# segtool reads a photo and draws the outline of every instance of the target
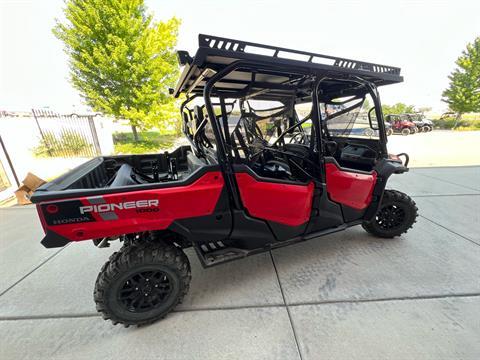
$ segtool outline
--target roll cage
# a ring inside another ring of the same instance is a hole
[[[179,51],[178,55],[180,63],[184,68],[177,86],[172,92],[176,98],[182,93],[187,94],[187,100],[182,104],[181,109],[184,122],[184,131],[197,152],[202,132],[210,118],[216,118],[214,106],[220,109],[219,121],[224,123],[231,112],[233,104],[225,99],[254,99],[286,101],[293,99],[295,103],[319,101],[330,104],[336,97],[357,96],[363,97],[368,92],[373,99],[382,143],[386,140],[377,87],[403,81],[399,68],[337,57],[271,46],[201,34],[199,38],[199,48],[193,59],[186,51]],[[186,106],[191,100],[203,95],[204,103],[201,107],[206,110],[207,117],[197,120],[192,132],[186,131],[186,125],[195,121],[194,111]],[[328,130],[321,126],[322,115],[317,106],[312,108],[312,120],[321,127],[317,138],[329,137]],[[212,122],[212,128],[218,143],[222,145],[221,134],[216,122]],[[219,160],[226,160],[224,146],[219,146]],[[212,102],[211,98],[217,98],[218,102]]]
[[[347,142],[328,129],[329,121],[363,104],[365,97],[370,96],[374,103],[368,114],[368,122],[372,125],[371,117],[375,116],[378,139],[374,144],[361,138],[355,142],[374,150],[378,158],[388,157],[386,146],[387,140],[378,87],[403,81],[399,68],[354,60],[288,49],[207,35],[199,35],[199,47],[193,58],[185,51],[178,51],[179,63],[184,66],[177,88],[170,90],[175,97],[185,94],[186,98],[181,107],[184,131],[196,155],[209,163],[218,163],[226,175],[233,172],[232,165],[240,162],[239,147],[250,152],[249,159],[255,161],[264,146],[277,155],[297,158],[304,155],[276,148],[289,134],[295,133],[309,149],[309,161],[319,167],[323,162],[325,156],[336,152],[331,147],[332,143],[348,146]],[[248,104],[249,100],[281,103],[285,109],[279,109],[279,113],[288,119],[288,126],[278,133],[275,142],[269,146],[258,139],[246,141],[239,136],[239,128],[250,122],[244,137],[254,137],[258,131],[256,123],[262,117]],[[344,106],[339,98],[357,99],[358,103],[351,107],[346,106],[331,116],[322,111],[321,106]],[[296,104],[311,104],[311,110],[306,118],[300,119],[294,110]],[[305,172],[304,165],[297,165],[293,159],[291,167],[300,169],[296,173]],[[308,131],[303,125],[310,119],[312,125]],[[322,171],[313,175],[324,182]],[[236,116],[239,121],[232,130],[232,119]],[[234,194],[235,186],[227,180],[227,185]],[[235,107],[240,111],[233,115]]]

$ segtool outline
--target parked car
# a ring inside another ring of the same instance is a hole
[[[415,124],[408,119],[405,115],[395,114],[390,114],[385,117],[386,121],[391,124],[391,127],[394,134],[401,134],[405,136],[417,133],[418,129]]]
[[[414,123],[418,130],[418,132],[428,132],[433,130],[433,122],[430,120],[426,119],[424,115],[422,114],[416,113],[418,114],[403,114],[403,116],[405,116],[413,123]]]
[[[450,111],[446,111],[448,112],[444,112],[440,117],[439,120],[455,119],[455,118],[457,115],[457,113]]]
[[[371,137],[378,136],[378,130],[375,130],[369,127],[357,127],[359,128],[345,129],[330,129],[330,133],[331,135],[342,136],[347,136],[345,135],[352,136]]]
[[[184,133],[190,144],[171,152],[143,155],[104,156],[95,158],[37,189],[30,200],[36,204],[45,235],[41,243],[49,249],[91,239],[97,247],[104,248],[117,239],[123,243],[121,249],[112,254],[100,271],[95,284],[94,295],[97,310],[107,320],[127,326],[147,324],[162,318],[179,304],[188,292],[191,278],[190,262],[184,250],[191,247],[205,268],[360,225],[370,234],[383,238],[398,237],[414,225],[418,209],[408,194],[384,189],[390,176],[408,171],[408,154],[388,154],[384,122],[375,120],[382,113],[376,87],[403,81],[399,68],[338,58],[330,65],[325,65],[323,55],[309,54],[311,60],[301,61],[278,56],[279,52],[306,55],[302,52],[200,34],[198,50],[192,58],[185,50],[178,53],[183,72],[172,95],[185,98],[180,108]],[[368,122],[378,128],[378,137],[359,140],[329,132],[329,125],[342,116],[353,119],[367,95],[375,105],[368,111]],[[332,101],[345,93],[360,101],[329,119],[321,119],[319,103],[336,104]],[[295,103],[312,104],[310,114],[301,119],[295,111]],[[259,110],[253,105],[255,101],[265,104],[278,103],[279,107]],[[250,48],[276,50],[269,56],[251,52]],[[59,276],[70,269],[58,269]]]

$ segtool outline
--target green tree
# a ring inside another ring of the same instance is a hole
[[[75,88],[79,90],[86,103],[94,110],[112,116],[116,119],[125,119],[129,121],[136,141],[138,141],[137,128],[149,128],[155,126],[161,130],[178,120],[177,112],[173,111],[174,99],[168,94],[168,88],[173,87],[178,77],[179,70],[174,49],[176,45],[180,21],[175,17],[165,22],[154,22],[151,14],[148,14],[143,0],[66,0],[65,21],[57,21],[53,31],[56,37],[63,41],[69,60],[71,80]]]
[[[382,106],[382,110],[384,114],[384,115],[395,114],[411,113],[414,112],[414,106],[412,105],[407,105],[403,103],[397,103],[393,105],[389,105],[383,104]]]
[[[446,102],[451,110],[457,114],[454,127],[455,128],[461,119],[463,113],[476,112],[480,111],[480,37],[477,37],[472,44],[467,44],[466,50],[462,51],[462,55],[456,60],[457,67],[449,76],[450,83],[448,88],[442,93],[442,101]]]

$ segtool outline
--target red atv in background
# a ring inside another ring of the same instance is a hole
[[[414,201],[404,193],[385,189],[389,176],[409,171],[407,154],[392,155],[387,152],[387,137],[377,87],[403,81],[398,68],[200,34],[198,50],[193,58],[184,50],[178,53],[180,63],[184,68],[177,85],[171,92],[176,98],[184,93],[185,99],[180,108],[185,136],[191,144],[167,153],[97,157],[37,189],[31,199],[37,206],[45,236],[41,244],[50,248],[90,239],[99,247],[108,247],[111,241],[119,240],[124,244],[101,269],[95,284],[94,297],[97,309],[106,319],[129,326],[149,323],[163,317],[182,301],[188,290],[191,277],[190,264],[183,250],[192,246],[203,266],[208,267],[361,225],[370,234],[384,238],[400,236],[414,224],[418,213]]]
[[[391,128],[394,134],[400,134],[406,136],[412,134],[418,133],[418,128],[415,123],[412,122],[407,115],[403,114],[399,115],[395,114],[391,114],[385,116],[385,121],[391,124]]]

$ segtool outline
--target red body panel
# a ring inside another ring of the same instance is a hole
[[[243,204],[251,216],[258,218],[272,221],[291,226],[298,226],[304,224],[309,220],[311,212],[314,187],[313,182],[306,185],[298,185],[277,183],[257,181],[254,177],[246,173],[237,173],[235,174]]]
[[[371,202],[373,190],[375,185],[377,176],[376,171],[371,174],[363,174],[341,170],[334,164],[328,163],[325,165],[326,169],[326,181],[327,191],[332,201],[343,204],[356,209],[361,210],[367,207]]]
[[[106,237],[135,232],[166,229],[175,220],[185,218],[209,215],[213,213],[224,185],[224,181],[221,172],[212,172],[204,175],[192,184],[186,186],[154,189],[102,195],[103,196],[88,197],[42,203],[38,205],[44,229],[48,229],[73,241]],[[90,207],[94,204],[103,207],[107,207],[111,204],[124,204],[122,209],[115,208],[102,212],[90,212],[86,214],[92,219],[81,222],[56,225],[47,222],[44,218],[50,215],[46,212],[57,212],[61,215],[63,210],[69,212],[77,211],[77,214],[70,214],[70,217],[81,216],[78,208],[84,206]],[[131,203],[144,206],[137,208],[133,207]],[[71,209],[72,203],[76,203],[75,209]]]
[[[417,126],[412,122],[403,120],[395,120],[397,121],[393,121],[392,126],[393,129],[397,130],[401,130],[405,128],[412,128]]]

